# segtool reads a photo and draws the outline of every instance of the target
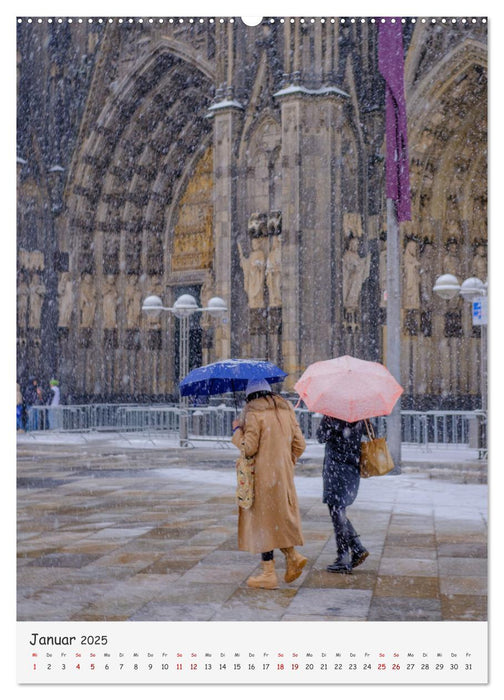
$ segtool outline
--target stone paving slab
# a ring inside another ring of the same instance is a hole
[[[312,620],[487,620],[487,490],[484,484],[464,484],[430,479],[421,473],[363,480],[356,501],[348,512],[371,556],[350,574],[331,574],[325,567],[335,559],[335,544],[327,508],[321,501],[320,469],[298,470],[296,478],[305,542],[301,550],[310,560],[300,578],[289,584],[283,582],[285,566],[282,554],[275,553],[281,588],[271,591],[248,589],[246,579],[259,570],[259,557],[237,550],[234,455],[233,450],[123,449],[106,440],[82,442],[72,447],[24,438],[18,441],[18,620],[146,621],[179,620]]]

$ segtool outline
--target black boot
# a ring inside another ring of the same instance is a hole
[[[352,573],[352,566],[350,557],[350,553],[347,549],[346,551],[339,553],[337,559],[331,564],[326,568],[327,571],[335,573]]]
[[[352,568],[355,568],[361,564],[362,564],[369,554],[369,553],[360,541],[359,537],[356,534],[350,541],[350,548],[352,553],[351,560],[351,564]]]
[[[349,546],[349,539],[345,521],[344,518],[340,518],[335,534],[336,542],[337,558],[332,564],[327,567],[327,571],[335,573],[351,573],[352,569],[351,558],[351,552]]]

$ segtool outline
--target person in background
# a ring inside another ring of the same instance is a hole
[[[44,405],[42,391],[35,377],[31,377],[24,394],[26,413],[26,430],[31,429],[36,430],[38,429],[39,421],[38,411],[33,411],[31,416],[30,413],[30,409],[34,406]]]
[[[302,534],[298,500],[294,482],[294,467],[297,460],[304,451],[306,444],[291,404],[279,395],[272,392],[269,384],[266,380],[249,381],[246,390],[246,405],[241,417],[233,422],[232,443],[245,453],[246,457],[255,457],[255,484],[253,505],[247,511],[239,507],[238,532],[238,549],[261,555],[262,573],[247,580],[247,585],[253,588],[278,589],[278,578],[275,570],[274,549],[279,547],[286,559],[286,569],[284,580],[289,583],[298,578],[308,560],[293,548],[304,543]]]
[[[56,407],[60,405],[60,393],[59,382],[55,379],[51,379],[49,383],[52,394],[50,402],[50,407]],[[55,410],[48,409],[48,415],[49,429],[54,429],[60,425],[58,419],[59,415],[58,410],[54,411]]]
[[[23,396],[22,395],[20,385],[21,384],[17,383],[16,408],[16,423],[17,431],[24,431],[25,427],[24,408]]]
[[[361,442],[364,426],[363,420],[351,423],[324,415],[317,431],[317,438],[320,443],[325,443],[325,450],[323,466],[323,502],[327,503],[335,534],[337,557],[333,563],[327,567],[328,571],[336,573],[349,573],[363,562],[369,553],[362,544],[352,524],[346,515],[346,508],[354,502],[360,485],[360,460]]]

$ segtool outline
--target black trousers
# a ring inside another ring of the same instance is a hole
[[[271,551],[265,552],[262,553],[261,556],[262,561],[269,561],[273,560],[274,556],[274,553],[272,549]]]
[[[328,503],[329,512],[333,525],[336,541],[338,551],[344,551],[348,549],[349,545],[354,538],[359,537],[352,524],[346,515],[346,508],[334,504]]]

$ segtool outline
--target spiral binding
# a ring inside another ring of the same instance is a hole
[[[17,23],[40,24],[45,22],[50,24],[77,23],[116,24],[124,26],[130,26],[134,24],[152,25],[157,24],[203,24],[207,22],[211,24],[218,24],[233,23],[242,18],[228,17],[150,17],[145,18],[139,17],[53,17],[34,18],[30,17],[17,17]],[[258,26],[262,26],[265,22],[269,24],[283,24],[287,22],[293,23],[298,22],[309,26],[318,22],[322,24],[327,23],[346,25],[363,24],[367,23],[374,24],[381,21],[374,17],[344,17],[340,18],[328,17],[307,18],[303,17],[265,17]],[[404,24],[438,24],[447,26],[457,24],[467,25],[487,24],[487,17],[442,17],[438,18],[420,17],[403,17],[400,21]]]

